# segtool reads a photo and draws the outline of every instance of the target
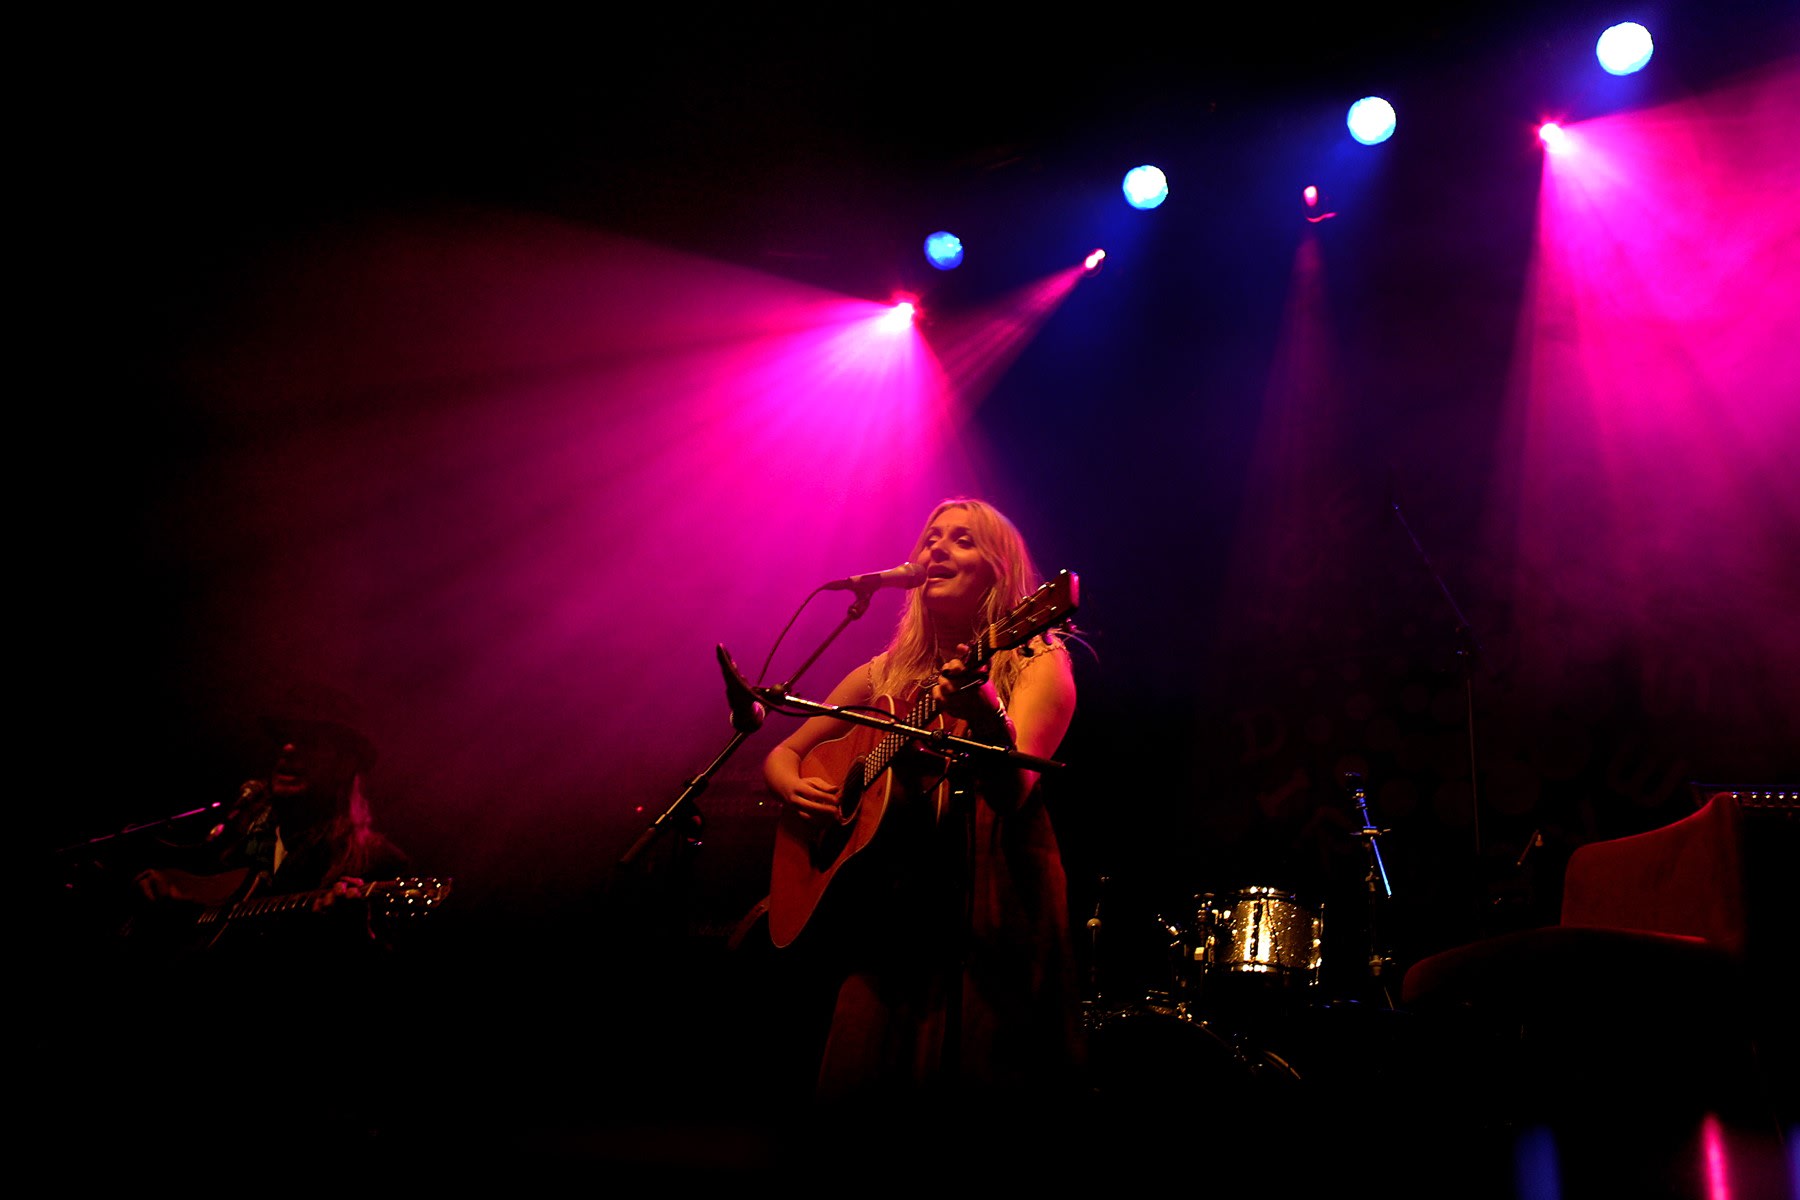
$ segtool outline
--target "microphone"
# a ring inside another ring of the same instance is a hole
[[[921,586],[926,580],[925,571],[916,564],[908,562],[885,571],[847,577],[829,582],[823,585],[824,590],[855,590],[861,592],[869,592],[886,587],[909,589]]]
[[[241,784],[236,798],[226,811],[225,818],[214,825],[205,836],[205,841],[210,843],[225,835],[230,819],[234,817],[240,808],[263,797],[268,789],[267,783],[260,779],[251,779]]]
[[[737,732],[746,734],[754,732],[763,724],[766,714],[764,706],[756,700],[753,689],[744,678],[723,643],[717,645],[717,656],[724,679],[733,727]]]

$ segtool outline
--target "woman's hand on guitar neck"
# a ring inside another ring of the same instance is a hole
[[[957,645],[956,657],[944,663],[933,689],[933,695],[941,712],[963,721],[973,729],[993,729],[1005,723],[1006,712],[997,691],[988,677],[988,665],[984,662],[972,668],[966,663],[971,647],[967,643]]]

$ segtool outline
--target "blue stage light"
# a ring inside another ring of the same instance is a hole
[[[941,270],[951,270],[960,265],[964,257],[964,249],[959,237],[947,231],[937,231],[927,236],[924,242],[924,254],[930,264],[935,268]]]
[[[1596,56],[1601,66],[1612,75],[1632,74],[1646,66],[1654,51],[1651,35],[1643,25],[1633,22],[1626,22],[1611,26],[1602,33],[1596,44]]]
[[[1132,207],[1142,210],[1152,209],[1163,203],[1168,194],[1167,178],[1161,170],[1151,165],[1141,165],[1127,172],[1123,181],[1123,191],[1126,199]]]
[[[1369,96],[1355,102],[1349,109],[1346,123],[1350,133],[1357,141],[1365,145],[1375,145],[1385,141],[1393,135],[1396,125],[1396,118],[1394,110],[1388,101],[1378,96]]]

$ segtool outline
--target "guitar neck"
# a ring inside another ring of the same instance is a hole
[[[200,926],[258,916],[263,916],[308,909],[327,894],[330,889],[318,889],[310,891],[255,897],[232,905],[209,908],[201,914],[197,921]]]
[[[208,908],[196,919],[199,925],[222,924],[247,918],[310,910],[316,902],[331,894],[332,887],[306,891],[250,897],[234,904]],[[366,902],[381,900],[390,905],[397,903],[414,911],[426,911],[441,903],[449,892],[449,880],[378,880],[363,886],[360,899]]]
[[[887,769],[893,759],[909,742],[910,736],[898,732],[885,734],[862,760],[862,770],[864,787],[876,779]],[[923,728],[938,715],[938,705],[932,690],[927,687],[904,723],[914,728]],[[971,670],[978,668],[991,657],[991,627],[978,634],[965,661]]]

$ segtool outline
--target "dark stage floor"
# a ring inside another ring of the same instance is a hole
[[[26,1143],[65,1184],[154,1177],[215,1178],[222,1168],[305,1182],[539,1188],[578,1179],[588,1186],[679,1186],[748,1182],[885,1190],[1027,1184],[1106,1192],[1270,1196],[1335,1192],[1454,1197],[1792,1197],[1793,1109],[1758,1062],[1697,1071],[1654,1042],[1630,1050],[1527,1044],[1505,1030],[1371,1004],[1249,991],[1196,1001],[1188,1013],[1146,1000],[1097,1004],[1090,1014],[1091,1077],[1078,1092],[1013,1111],[818,1111],[806,1098],[819,996],[773,955],[708,941],[624,951],[565,936],[546,943],[452,942],[357,994],[302,988],[280,1005],[75,965],[51,974],[44,1076]]]

